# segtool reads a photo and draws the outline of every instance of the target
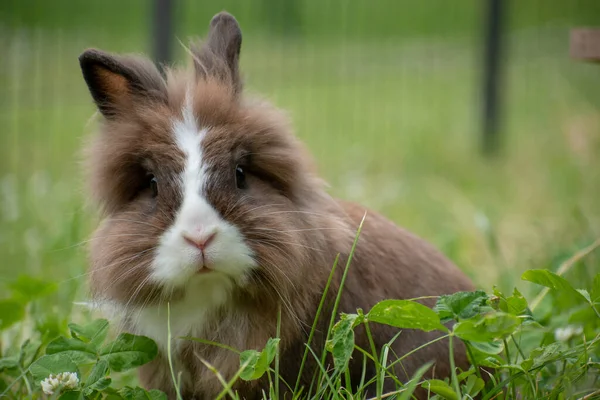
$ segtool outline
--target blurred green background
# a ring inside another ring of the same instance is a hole
[[[485,1],[471,0],[298,0],[292,3],[272,0],[176,1],[175,34],[185,44],[190,36],[204,36],[211,16],[224,9],[236,15],[245,33],[241,61],[248,90],[265,96],[290,113],[298,134],[314,153],[334,195],[364,203],[434,243],[487,290],[495,284],[505,289],[520,285],[520,273],[527,268],[555,268],[563,259],[600,236],[600,67],[569,59],[569,29],[578,26],[600,26],[600,0],[530,0],[506,2],[507,19],[502,88],[502,151],[493,159],[480,155],[481,83]],[[0,11],[0,284],[10,282],[22,273],[56,282],[58,290],[46,305],[68,320],[73,301],[85,301],[85,242],[96,222],[94,210],[84,205],[78,149],[93,125],[88,124],[95,110],[79,70],[77,56],[88,46],[116,52],[151,52],[152,2],[139,0],[1,0]],[[599,255],[591,255],[571,273],[583,282],[598,270]],[[185,62],[185,53],[174,37],[176,62]]]

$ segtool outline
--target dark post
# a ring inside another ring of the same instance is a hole
[[[502,52],[503,48],[502,44],[502,34],[504,11],[502,7],[507,0],[487,0],[486,16],[484,57],[483,82],[483,151],[488,154],[493,153],[497,150],[499,139],[500,94]]]
[[[160,65],[171,63],[172,55],[173,29],[173,13],[174,0],[154,0],[153,21],[153,54],[155,62]]]

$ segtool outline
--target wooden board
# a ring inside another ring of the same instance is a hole
[[[579,59],[587,61],[600,63],[600,29],[588,28],[579,28],[571,30],[570,41],[570,54],[572,58]]]

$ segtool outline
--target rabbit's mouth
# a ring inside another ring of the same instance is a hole
[[[204,264],[200,265],[196,272],[197,275],[203,275],[212,273],[214,270]]]

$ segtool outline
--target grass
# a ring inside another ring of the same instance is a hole
[[[245,38],[242,62],[250,91],[264,94],[290,113],[299,135],[311,149],[331,187],[331,194],[363,203],[434,243],[489,293],[495,284],[505,293],[516,287],[530,300],[540,289],[520,280],[521,273],[534,267],[556,271],[565,260],[600,237],[600,136],[600,81],[597,67],[568,59],[566,26],[594,24],[594,2],[571,9],[527,7],[514,20],[509,36],[507,62],[503,84],[503,109],[502,154],[490,160],[479,155],[480,74],[477,26],[464,1],[447,24],[419,24],[405,15],[395,32],[392,16],[372,30],[360,13],[387,14],[376,7],[371,11],[345,7],[346,17],[335,16],[338,6],[329,2],[317,30],[300,39],[268,39],[248,13],[249,33]],[[126,22],[98,29],[89,15],[96,13],[99,19],[108,18],[101,6],[93,13],[73,9],[73,23],[62,13],[12,2],[8,19],[0,19],[0,49],[4,56],[0,66],[0,197],[0,284],[9,285],[21,276],[34,277],[58,289],[28,303],[22,323],[2,333],[0,355],[13,354],[27,337],[42,341],[65,333],[68,321],[87,322],[94,318],[74,302],[86,301],[85,240],[97,222],[93,211],[84,206],[77,152],[86,134],[86,124],[94,110],[78,69],[77,56],[85,47],[94,46],[116,51],[144,51],[144,14],[136,15],[134,4],[116,17]],[[565,275],[576,288],[588,288],[600,262],[599,252],[592,252],[572,265]],[[568,323],[574,302],[558,307],[561,313],[551,318],[558,305],[546,300],[536,308],[536,319],[551,324]],[[181,37],[202,32],[205,21],[198,16],[209,11],[196,9],[184,16]],[[323,28],[327,14],[345,24],[335,35]],[[123,374],[117,384],[136,384],[131,374]],[[305,15],[317,12],[314,4],[306,1]],[[46,339],[35,336],[43,329]]]

